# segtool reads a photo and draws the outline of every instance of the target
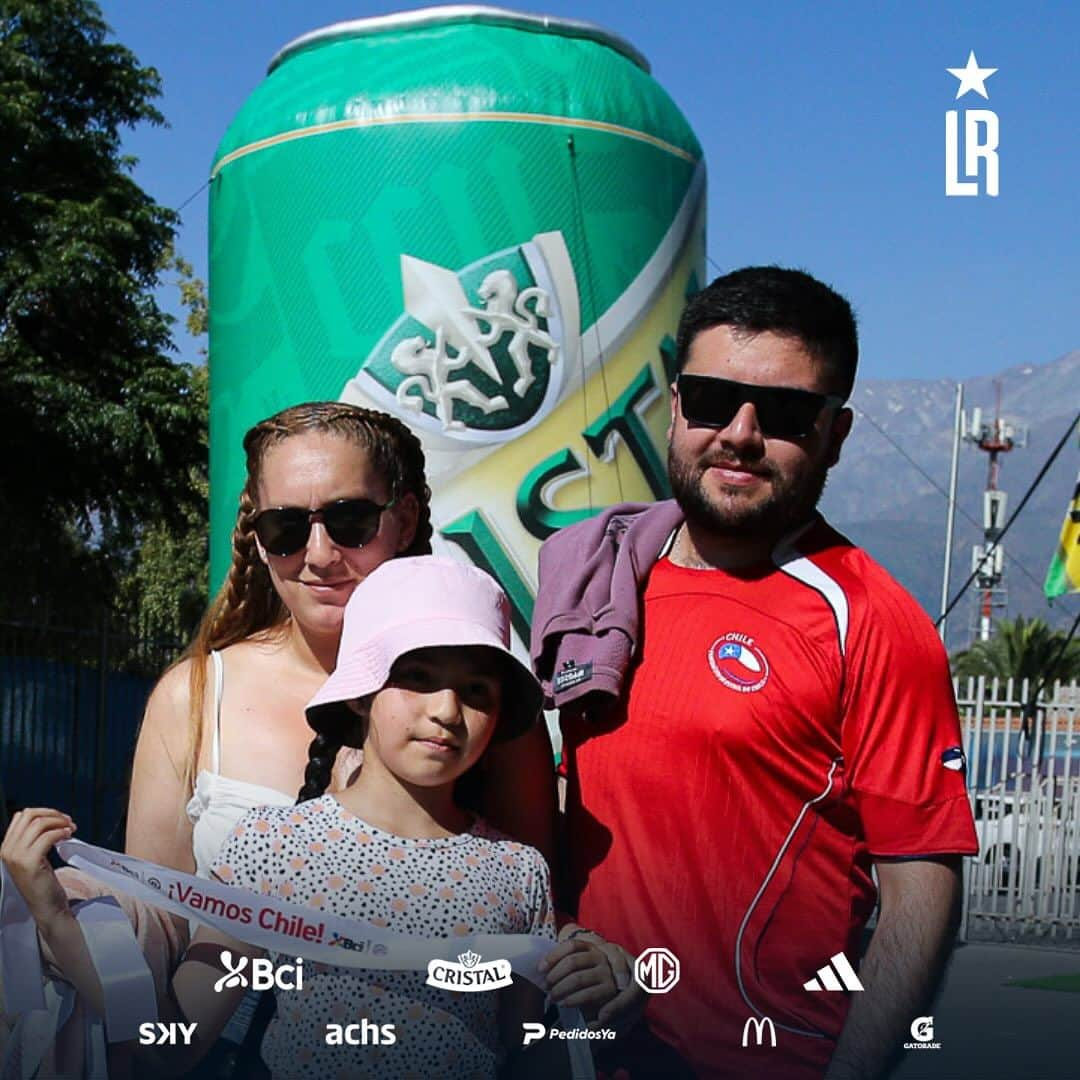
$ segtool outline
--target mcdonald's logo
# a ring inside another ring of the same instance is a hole
[[[741,1044],[744,1049],[748,1046],[750,1030],[753,1028],[757,1047],[763,1045],[766,1031],[768,1031],[771,1046],[775,1048],[777,1044],[775,1027],[772,1019],[766,1016],[761,1018],[753,1017],[748,1017],[744,1025]]]

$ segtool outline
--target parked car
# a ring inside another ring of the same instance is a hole
[[[1080,777],[1046,777],[1034,781],[1028,776],[1013,776],[976,795],[974,802],[975,825],[980,847],[979,859],[999,889],[1080,885]]]

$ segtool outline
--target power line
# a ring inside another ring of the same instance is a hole
[[[895,441],[887,431],[862,407],[852,404],[853,410],[860,416],[866,419],[905,460],[939,493],[948,501],[949,493],[906,452],[901,444]],[[1010,554],[1009,559],[1011,564],[1021,571],[1032,583],[1042,590],[1042,582],[1023,565],[1015,556]],[[962,517],[977,528],[981,528],[980,523],[958,504],[957,507]]]
[[[1072,435],[1080,418],[1080,411],[1071,420],[1062,436],[1010,517],[997,537],[987,548],[979,565],[971,574],[935,623],[937,627],[950,613],[972,583],[978,576],[983,566],[999,545],[1052,465],[1054,461]]]

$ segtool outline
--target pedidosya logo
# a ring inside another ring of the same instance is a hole
[[[769,676],[769,665],[764,653],[749,635],[732,632],[717,638],[710,647],[708,655],[709,664],[716,678],[724,685],[737,692],[746,693],[756,692],[766,684]]]
[[[426,984],[443,989],[472,992],[498,989],[512,984],[512,971],[510,962],[503,959],[482,963],[480,954],[470,950],[458,956],[458,962],[435,960],[429,962]]]

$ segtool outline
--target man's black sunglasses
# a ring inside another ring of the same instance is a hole
[[[315,509],[295,507],[280,507],[264,509],[255,515],[254,530],[263,547],[274,556],[289,556],[299,551],[307,544],[313,522],[322,522],[331,541],[342,547],[359,548],[369,543],[378,534],[381,514],[395,504],[396,499],[382,505],[365,498],[339,500]]]
[[[816,421],[823,408],[843,406],[844,399],[836,395],[828,395],[795,388],[752,385],[715,377],[683,373],[676,378],[681,413],[690,424],[714,428],[728,427],[744,403],[753,403],[759,428],[765,437],[793,440],[803,438],[812,432]]]

